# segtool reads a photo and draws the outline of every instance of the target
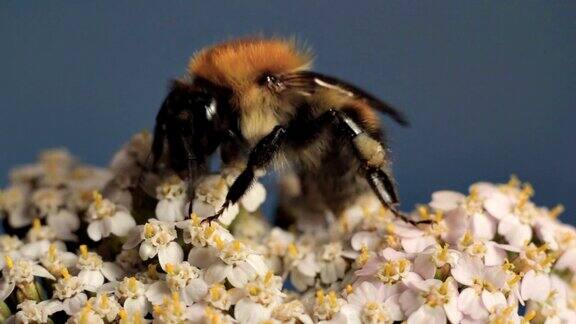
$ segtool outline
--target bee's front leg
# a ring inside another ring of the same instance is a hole
[[[214,221],[229,207],[233,205],[245,194],[259,174],[267,168],[276,155],[281,149],[286,137],[286,129],[282,126],[276,126],[271,132],[259,141],[249,155],[247,165],[241,174],[235,180],[228,192],[224,203],[222,207],[215,215],[205,218],[204,221]]]

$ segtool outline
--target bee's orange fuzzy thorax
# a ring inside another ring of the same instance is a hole
[[[263,72],[278,73],[289,72],[309,67],[312,59],[307,52],[299,50],[293,41],[289,41],[277,39],[266,39],[256,38],[229,41],[200,51],[191,60],[188,67],[189,73],[209,80],[217,84],[234,88],[242,88],[255,81]]]

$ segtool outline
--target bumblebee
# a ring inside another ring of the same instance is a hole
[[[243,170],[230,188],[221,211],[207,220],[212,221],[224,210],[238,201],[256,179],[272,166],[290,166],[300,180],[303,202],[310,199],[310,205],[319,206],[337,215],[361,195],[373,191],[385,207],[404,218],[398,209],[399,201],[390,163],[390,155],[379,123],[378,112],[386,114],[401,125],[407,125],[407,121],[399,111],[364,90],[336,78],[310,71],[312,59],[309,51],[299,48],[294,41],[274,38],[248,38],[228,41],[199,51],[189,61],[186,77],[172,82],[169,92],[157,114],[151,153],[154,167],[165,156],[169,168],[188,180],[189,187],[188,194],[193,197],[195,182],[209,171],[209,160],[218,148],[224,165],[242,164]]]

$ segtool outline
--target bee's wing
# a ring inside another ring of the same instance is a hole
[[[389,116],[401,125],[406,126],[410,124],[405,116],[399,111],[387,103],[377,98],[371,94],[351,84],[336,78],[318,73],[309,71],[300,71],[288,74],[282,76],[282,81],[287,88],[291,88],[299,91],[305,94],[311,94],[320,89],[328,89],[338,91],[345,95],[366,101],[373,108]]]

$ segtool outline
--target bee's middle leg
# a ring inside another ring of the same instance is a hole
[[[247,191],[258,176],[259,171],[265,170],[274,159],[276,155],[281,149],[286,137],[286,128],[277,125],[271,132],[259,141],[249,154],[246,167],[235,180],[228,192],[224,203],[222,207],[216,214],[205,219],[205,221],[211,221],[216,219],[230,206],[236,203]]]

